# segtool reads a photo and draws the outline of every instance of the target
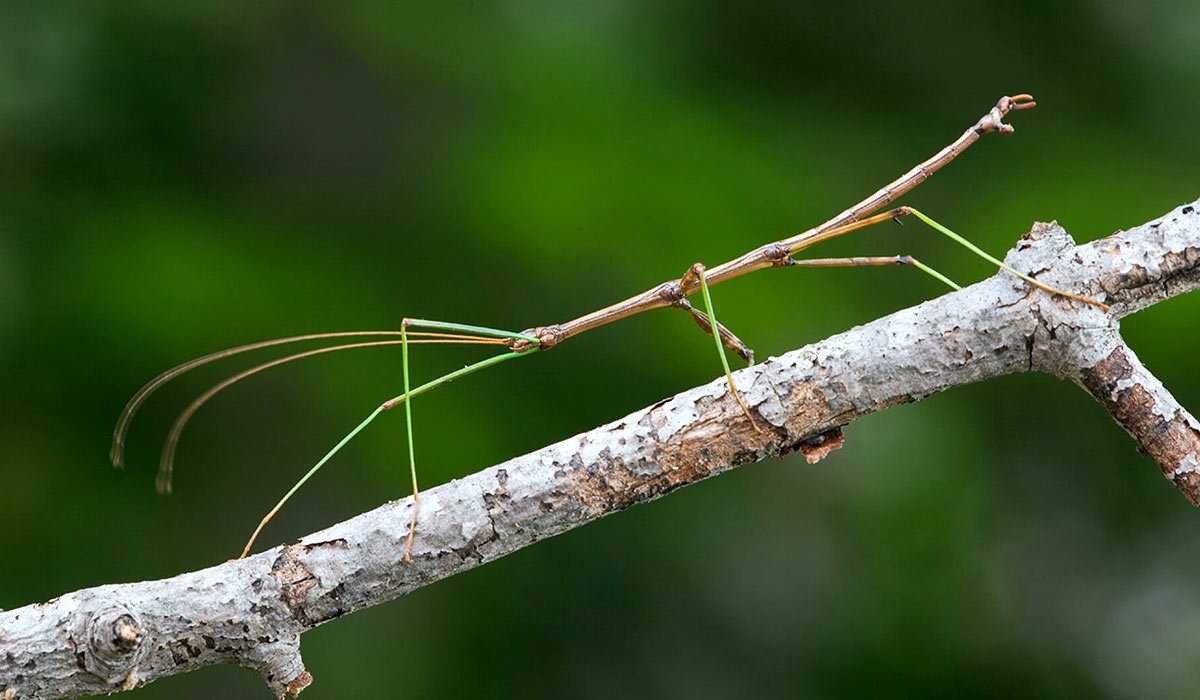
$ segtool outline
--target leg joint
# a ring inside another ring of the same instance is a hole
[[[656,289],[656,294],[670,306],[677,308],[689,308],[685,298],[700,287],[700,281],[706,270],[705,266],[697,261],[678,279],[664,283]]]
[[[656,295],[665,302],[668,306],[678,308],[683,308],[686,301],[686,295],[683,291],[683,279],[662,283],[655,291]]]
[[[764,246],[761,250],[764,259],[770,262],[773,267],[782,267],[792,265],[794,261],[793,260],[790,253],[786,247],[776,242]]]
[[[521,339],[515,339],[510,348],[515,352],[523,352],[536,347],[541,350],[549,350],[567,338],[567,332],[561,325],[552,325],[533,328],[522,331],[523,335],[531,336],[538,339],[536,343]]]

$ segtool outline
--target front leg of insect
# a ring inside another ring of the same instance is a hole
[[[539,350],[538,338],[525,334],[478,326],[420,319],[404,318],[401,324],[402,368],[404,392],[383,403],[318,462],[285,496],[262,522],[245,547],[242,556],[246,555],[262,527],[301,485],[363,428],[377,417],[381,412],[404,404],[408,454],[413,493],[412,515],[403,558],[405,562],[412,563],[411,554],[415,535],[419,503],[419,490],[415,459],[414,434],[412,419],[412,398],[459,378],[508,360],[529,355]],[[416,341],[409,338],[414,335],[424,338],[435,338],[451,342],[477,343],[481,341],[509,347],[508,351],[467,366],[413,389],[410,382],[408,345]],[[518,343],[526,344],[527,348],[520,350],[512,349]],[[425,333],[412,333],[409,328],[426,329]]]
[[[408,354],[407,329],[411,323],[410,319],[406,318],[401,321],[402,355],[402,368],[404,392],[403,397],[405,413],[407,445],[413,492],[412,517],[404,555],[405,562],[411,563],[411,553],[415,532],[419,503],[419,490],[415,462],[414,435],[412,420],[412,402]]]

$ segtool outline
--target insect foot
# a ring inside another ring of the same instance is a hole
[[[978,134],[996,132],[1009,134],[1013,132],[1013,127],[1003,122],[1003,118],[1007,115],[1009,111],[1026,109],[1037,106],[1031,95],[1025,94],[1002,97],[999,101],[972,129]]]

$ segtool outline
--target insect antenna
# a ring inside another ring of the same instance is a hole
[[[142,387],[129,401],[122,412],[114,429],[112,445],[110,451],[110,459],[114,467],[120,468],[124,467],[124,447],[129,425],[134,415],[149,396],[169,381],[193,369],[218,360],[235,355],[260,349],[289,343],[336,338],[375,336],[400,337],[399,331],[350,331],[300,335],[257,342],[223,350],[188,361],[163,372]]]
[[[157,490],[161,493],[170,493],[175,454],[182,431],[194,413],[215,395],[235,383],[264,370],[299,359],[337,351],[371,347],[401,345],[403,340],[386,340],[355,343],[319,348],[290,355],[257,365],[231,376],[208,389],[189,404],[172,425],[162,452],[156,483]],[[407,341],[408,343],[435,344],[503,345],[504,341],[500,339],[437,333],[408,333],[419,337]],[[399,332],[363,333],[376,334],[399,335]]]

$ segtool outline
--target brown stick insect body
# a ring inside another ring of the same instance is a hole
[[[1109,310],[1104,303],[1046,286],[983,252],[965,239],[913,209],[901,206],[882,213],[877,212],[917,186],[988,132],[1011,133],[1014,129],[1003,121],[1010,111],[1027,109],[1036,105],[1029,94],[1001,98],[998,103],[956,140],[865,199],[818,226],[792,236],[759,247],[735,259],[708,269],[696,262],[680,278],[664,282],[640,294],[560,324],[535,327],[520,333],[460,324],[404,318],[399,331],[356,332],[302,336],[243,346],[200,358],[163,373],[135,395],[126,408],[115,430],[112,457],[115,466],[122,465],[124,437],[131,417],[151,392],[181,373],[223,357],[277,344],[335,337],[397,335],[399,340],[350,343],[296,354],[255,366],[220,383],[191,403],[173,427],[160,464],[159,488],[169,492],[175,446],[182,428],[194,411],[220,390],[263,369],[311,355],[373,345],[402,345],[405,392],[383,403],[317,462],[260,522],[243,551],[245,557],[262,528],[300,486],[381,412],[404,403],[407,421],[414,502],[412,521],[404,559],[409,562],[416,525],[418,494],[411,423],[411,399],[445,383],[500,362],[547,350],[584,332],[651,309],[671,307],[687,310],[698,325],[715,338],[731,393],[756,432],[762,431],[734,388],[722,346],[730,348],[750,364],[755,354],[735,334],[715,320],[708,288],[756,270],[774,267],[806,267],[912,265],[956,288],[955,283],[908,255],[797,260],[791,256],[816,244],[877,223],[913,215],[998,266],[1045,291]],[[507,351],[413,388],[409,386],[407,345],[415,343],[496,344]],[[687,298],[699,290],[705,299],[705,310],[696,309]],[[424,327],[425,333],[408,330]]]

